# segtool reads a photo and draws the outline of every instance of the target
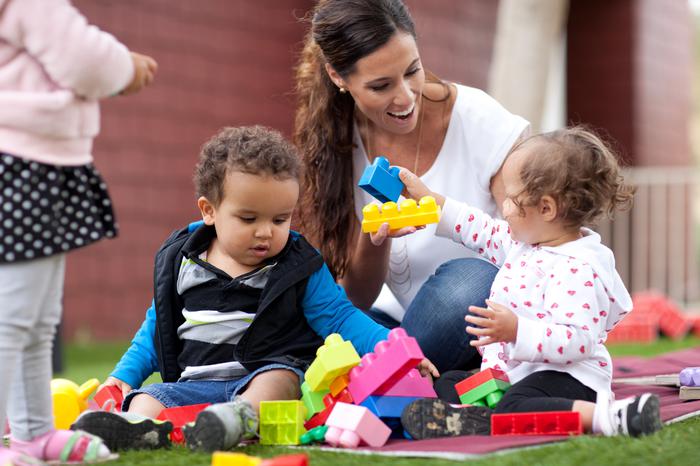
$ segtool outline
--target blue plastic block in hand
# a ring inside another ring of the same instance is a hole
[[[389,167],[389,162],[387,158],[380,156],[374,160],[373,164],[367,167],[359,181],[358,186],[383,203],[390,202],[396,202],[404,188],[404,186],[399,177],[399,167]]]

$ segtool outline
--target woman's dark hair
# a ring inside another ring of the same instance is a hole
[[[298,100],[293,141],[300,150],[305,163],[304,192],[300,203],[302,227],[318,246],[334,276],[343,276],[349,263],[349,243],[354,217],[352,162],[352,135],[355,103],[349,93],[340,93],[325,71],[326,62],[340,75],[345,78],[354,72],[357,61],[385,45],[397,31],[416,37],[413,21],[402,0],[320,0],[312,12],[311,29],[306,38],[300,61],[296,70],[296,89]]]

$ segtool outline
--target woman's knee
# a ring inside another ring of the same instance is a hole
[[[449,308],[463,310],[470,305],[481,305],[488,296],[492,284],[498,269],[491,264],[479,259],[467,258],[451,260],[439,266],[435,273],[426,283],[438,302],[444,302]]]

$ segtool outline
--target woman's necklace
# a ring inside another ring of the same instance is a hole
[[[420,117],[418,125],[418,138],[416,146],[416,151],[414,160],[413,173],[418,175],[418,168],[420,157],[420,151],[422,139],[423,125],[423,121],[425,113],[425,109],[423,108],[424,100],[421,93],[420,112]],[[367,142],[367,155],[372,163],[376,157],[372,155],[372,137],[369,117],[368,119],[365,115],[366,134]]]

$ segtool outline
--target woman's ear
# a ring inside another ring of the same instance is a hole
[[[558,207],[556,202],[554,198],[549,195],[544,195],[540,200],[538,204],[538,208],[539,212],[543,219],[548,222],[552,221],[556,219],[558,214]]]
[[[335,70],[330,64],[326,63],[325,68],[326,72],[333,83],[340,89],[346,89],[344,81],[342,78]]]
[[[215,217],[215,209],[213,205],[206,197],[202,196],[197,200],[197,205],[202,215],[203,220],[206,225],[214,225]]]

